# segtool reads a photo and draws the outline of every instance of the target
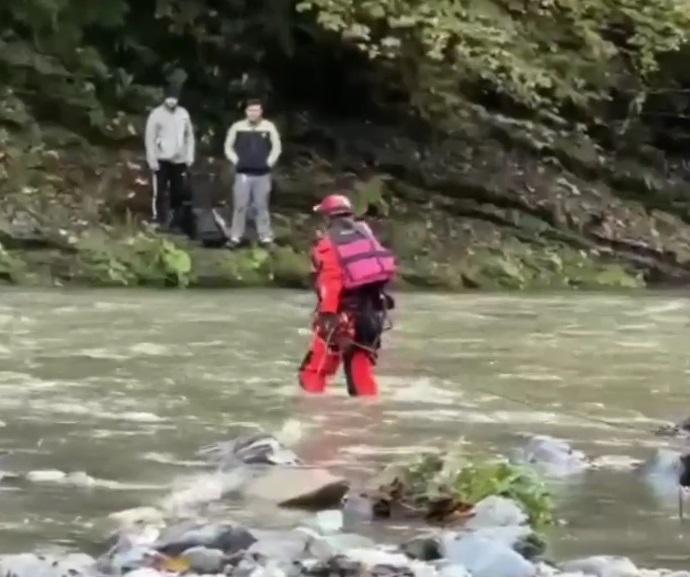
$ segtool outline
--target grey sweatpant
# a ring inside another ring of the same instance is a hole
[[[233,191],[233,216],[231,228],[231,240],[238,242],[244,237],[248,210],[251,205],[254,209],[254,218],[260,242],[269,242],[273,240],[273,234],[271,226],[271,219],[269,209],[269,201],[272,184],[270,174],[257,176],[242,174],[236,174]]]

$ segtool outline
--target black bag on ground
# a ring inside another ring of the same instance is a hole
[[[228,240],[223,226],[224,222],[215,209],[211,208],[194,208],[195,232],[194,238],[200,242],[204,247],[222,247]]]

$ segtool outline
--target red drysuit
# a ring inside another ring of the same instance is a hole
[[[378,385],[374,369],[384,323],[386,304],[391,299],[382,292],[383,283],[375,283],[352,289],[346,289],[345,275],[349,273],[338,248],[339,231],[367,230],[362,223],[355,224],[351,217],[333,219],[328,230],[313,247],[312,256],[315,272],[315,286],[318,296],[318,304],[312,342],[299,371],[299,381],[302,388],[309,393],[323,393],[328,381],[338,370],[342,361],[347,381],[348,391],[351,396],[374,396],[378,394]],[[367,254],[352,254],[350,260],[360,262],[367,258]],[[380,245],[372,245],[371,254],[376,255],[375,248],[381,249]]]

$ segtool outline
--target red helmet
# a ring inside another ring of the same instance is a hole
[[[352,215],[354,211],[350,201],[346,196],[338,194],[333,194],[326,197],[317,205],[313,207],[313,211],[327,216],[348,215]]]

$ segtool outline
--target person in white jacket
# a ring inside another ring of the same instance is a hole
[[[183,204],[185,193],[185,179],[187,170],[195,161],[195,139],[191,119],[187,110],[179,104],[179,88],[172,86],[167,89],[163,103],[151,111],[147,121],[145,133],[145,143],[147,162],[153,174],[153,189],[152,210],[153,222],[164,228],[169,227],[176,213]]]

